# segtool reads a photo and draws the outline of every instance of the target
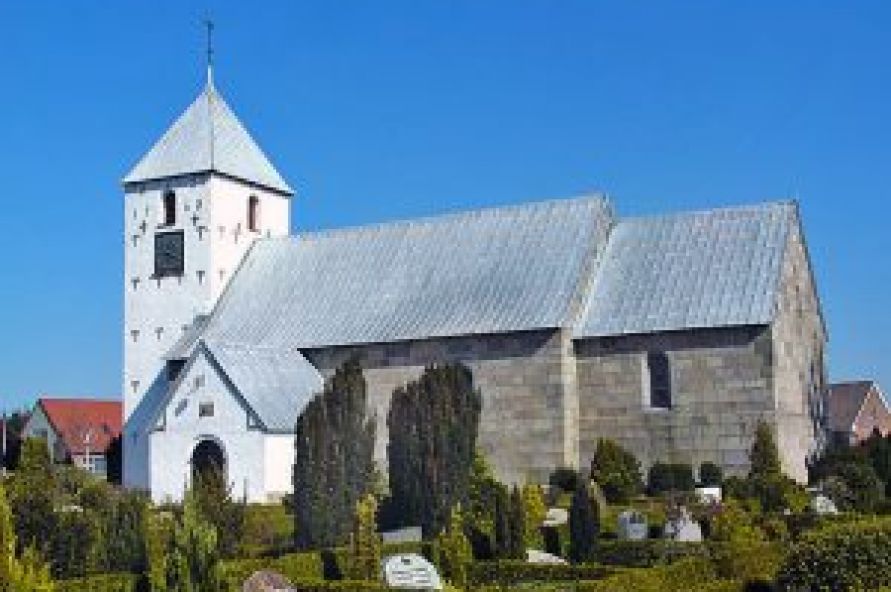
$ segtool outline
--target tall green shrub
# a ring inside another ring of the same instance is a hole
[[[12,513],[2,481],[0,481],[0,590],[7,592],[49,592],[53,590],[53,585],[50,577],[49,568],[42,560],[34,547],[29,545],[19,558],[16,552],[16,537],[13,525]]]
[[[750,453],[750,468],[749,477],[754,479],[778,476],[782,474],[781,464],[773,430],[768,423],[761,421],[757,425],[753,444]]]
[[[55,517],[54,509],[55,481],[46,441],[40,438],[28,438],[23,441],[19,461],[19,469],[9,481],[9,495],[18,543],[22,548],[34,545],[41,551],[46,551],[51,533],[55,532]]]
[[[185,496],[181,515],[174,526],[173,534],[169,540],[166,552],[165,583],[167,592],[225,592],[226,584],[222,575],[217,534],[213,526],[201,516],[194,493],[190,490]]]
[[[336,545],[344,542],[350,531],[355,505],[371,487],[374,474],[373,456],[375,433],[375,421],[367,415],[367,386],[358,360],[350,359],[326,382],[323,392],[311,401],[297,421],[295,432],[295,459],[293,468],[295,541],[299,549]]]
[[[231,558],[237,556],[244,535],[247,503],[244,499],[237,501],[233,499],[232,488],[226,481],[225,474],[221,468],[213,467],[204,470],[195,475],[193,487],[197,509],[202,518],[212,525],[218,534],[218,547],[222,558]]]
[[[524,535],[525,545],[527,549],[542,549],[543,545],[542,528],[543,523],[546,517],[547,509],[543,493],[541,487],[536,484],[528,484],[523,487],[522,492],[524,508]]]
[[[428,536],[440,531],[449,518],[450,508],[467,501],[470,475],[475,454],[482,403],[479,391],[474,387],[471,371],[465,366],[456,364],[428,367],[419,379],[393,392],[388,418],[389,439],[388,450],[389,476],[393,503],[406,524],[419,524]]]
[[[597,547],[597,539],[599,531],[599,520],[597,504],[592,501],[587,484],[582,483],[576,489],[573,495],[569,513],[570,542],[569,557],[573,563],[589,562],[594,560]]]
[[[604,439],[599,439],[591,463],[591,479],[597,482],[607,500],[611,503],[623,503],[640,491],[641,487],[640,465],[634,455],[612,440]]]
[[[515,484],[511,493],[509,507],[509,532],[508,557],[512,559],[526,559],[525,529],[526,525],[525,516],[525,512],[522,495],[518,487]]]
[[[440,562],[446,577],[451,584],[460,589],[466,589],[468,582],[468,571],[473,559],[470,544],[463,531],[463,521],[460,506],[455,506],[450,513],[447,526],[439,536],[439,546],[441,557]]]
[[[377,580],[379,574],[382,549],[382,542],[377,530],[376,518],[378,506],[375,497],[368,493],[356,505],[351,545],[351,574],[354,579],[365,580]]]

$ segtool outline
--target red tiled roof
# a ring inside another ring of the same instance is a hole
[[[40,398],[37,403],[43,410],[52,426],[65,445],[70,454],[83,454],[88,444],[90,451],[104,452],[112,439],[118,436],[122,429],[122,405],[120,401],[85,399]]]
[[[834,431],[847,432],[852,430],[854,422],[874,384],[871,380],[830,384],[829,393],[827,411],[830,429]]]

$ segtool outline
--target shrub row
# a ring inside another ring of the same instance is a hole
[[[224,578],[232,586],[239,585],[255,572],[261,570],[269,570],[277,572],[292,581],[314,581],[323,579],[323,566],[320,554],[311,552],[289,554],[276,558],[255,558],[235,560],[224,562],[223,567]]]
[[[373,582],[342,580],[344,581],[330,581],[318,580],[312,581],[309,580],[292,582],[294,592],[382,592],[387,590],[387,587],[381,584]],[[236,591],[240,592],[242,588],[238,587]]]
[[[891,518],[872,518],[857,522],[836,524],[806,533],[792,549],[779,569],[777,580],[779,588],[789,590],[820,590],[877,589],[891,581]]]
[[[55,587],[56,592],[136,592],[138,588],[140,577],[132,574],[102,574],[82,578],[57,581]]]
[[[654,539],[640,541],[618,540],[604,540],[600,541],[596,555],[597,562],[607,565],[630,567],[650,567],[655,565],[666,564],[685,557],[704,557],[708,555],[708,550],[705,545],[698,543],[688,543]]]
[[[615,572],[615,569],[593,564],[572,565],[556,564],[533,564],[524,562],[520,560],[485,562],[476,563],[471,566],[469,576],[470,581],[477,586],[490,584],[507,585],[526,582],[551,582],[601,579]]]
[[[696,586],[717,581],[717,575],[711,562],[704,557],[688,557],[671,564],[645,568],[636,568],[619,571],[615,574],[598,581],[580,583],[576,588],[578,592],[688,592]]]

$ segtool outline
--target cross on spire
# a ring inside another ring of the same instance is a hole
[[[207,75],[208,85],[211,85],[213,81],[213,56],[214,52],[213,45],[213,35],[214,23],[210,18],[203,20],[206,28],[207,54]]]

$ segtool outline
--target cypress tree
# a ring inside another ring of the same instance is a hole
[[[510,499],[507,490],[503,485],[499,484],[495,497],[494,512],[494,531],[495,553],[496,557],[501,558],[507,558],[511,556],[511,536],[510,513]]]
[[[217,533],[213,526],[201,517],[193,491],[188,491],[184,499],[181,517],[174,526],[173,534],[168,541],[165,576],[166,590],[170,592],[223,592],[226,588],[226,583],[222,575],[217,540]]]
[[[518,487],[514,485],[510,498],[509,515],[508,525],[509,531],[508,558],[514,559],[525,560],[526,556],[525,533],[525,520],[523,498]]]
[[[429,366],[418,380],[394,391],[388,416],[389,439],[388,450],[389,473],[393,504],[408,524],[420,524],[428,536],[438,533],[449,518],[451,508],[467,500],[469,478],[475,454],[481,408],[481,397],[473,385],[472,373],[465,365]]]
[[[756,479],[760,478],[777,477],[782,474],[779,453],[772,428],[766,422],[760,421],[757,426],[754,441],[750,453],[750,461],[751,465],[749,477]]]
[[[13,526],[12,511],[8,502],[2,481],[0,481],[0,590],[39,592],[47,592],[53,589],[48,567],[42,560],[33,546],[27,547],[20,558],[16,557],[16,536]]]
[[[22,548],[34,545],[42,552],[48,551],[49,534],[55,532],[54,498],[55,492],[55,479],[46,441],[41,438],[28,438],[23,441],[19,461],[19,469],[10,480],[10,502],[14,518],[17,541]]]
[[[373,456],[375,433],[375,419],[367,417],[367,386],[358,360],[352,358],[336,370],[332,378],[327,381],[322,393],[312,400],[297,420],[295,432],[295,461],[293,469],[295,532],[295,543],[301,548],[338,545],[343,542],[349,534],[356,504],[372,485],[374,470]]]
[[[540,486],[536,484],[528,484],[523,487],[524,517],[525,529],[524,536],[526,548],[539,549],[543,547],[542,525],[546,517],[547,509],[542,491]]]
[[[572,498],[569,515],[570,539],[570,547],[569,551],[570,559],[573,563],[580,563],[592,561],[595,555],[599,528],[596,504],[592,503],[587,484],[583,482],[576,490]]]
[[[351,544],[352,562],[352,578],[369,581],[378,579],[380,567],[382,548],[382,542],[377,530],[376,518],[378,506],[375,497],[368,493],[356,506]]]

